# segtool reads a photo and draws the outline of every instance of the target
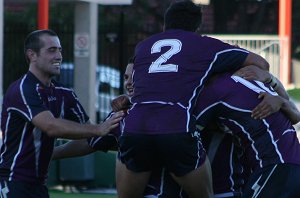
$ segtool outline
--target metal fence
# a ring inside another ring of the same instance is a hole
[[[228,43],[235,45],[237,45],[250,51],[258,54],[265,58],[269,63],[270,65],[270,72],[275,76],[280,79],[281,65],[282,65],[281,61],[280,52],[280,42],[281,44],[279,37],[276,35],[208,35],[210,36],[221,40]]]

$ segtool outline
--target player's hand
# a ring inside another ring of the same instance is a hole
[[[122,120],[125,114],[123,111],[119,111],[119,112],[114,113],[111,117],[107,119],[102,123],[98,125],[99,127],[98,134],[99,136],[103,136],[110,132],[113,129],[119,126],[120,121]]]
[[[126,95],[121,95],[116,98],[111,101],[112,110],[115,112],[127,109],[129,108],[131,104],[130,101],[129,97]]]
[[[270,94],[265,92],[261,92],[258,97],[259,99],[263,99],[262,100],[252,111],[252,115],[251,116],[255,119],[263,119],[275,112],[279,111],[283,103],[283,101],[280,96],[274,96]]]
[[[257,80],[261,82],[269,82],[271,78],[271,74],[267,71],[265,71],[253,65],[249,65],[251,66],[246,66],[242,68],[235,72],[235,75],[239,76],[247,80]]]

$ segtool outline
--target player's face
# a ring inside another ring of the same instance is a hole
[[[132,91],[134,91],[132,81],[133,64],[134,63],[129,63],[126,68],[124,75],[124,88],[126,91],[129,97],[132,97],[134,92]]]
[[[45,35],[44,35],[40,37],[41,41],[45,44],[43,46],[40,50],[38,54],[37,52],[36,59],[36,66],[39,71],[45,76],[50,77],[55,76],[60,74],[60,68],[62,60],[62,56],[61,52],[62,48],[61,47],[59,38],[55,36]]]

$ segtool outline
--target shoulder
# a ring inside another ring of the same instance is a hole
[[[6,95],[14,96],[14,97],[18,95],[26,97],[26,96],[31,95],[32,95],[38,91],[36,91],[37,87],[37,83],[38,84],[36,81],[26,74],[17,80],[12,83],[11,83],[6,92]]]
[[[79,101],[78,97],[75,92],[72,88],[69,88],[60,83],[56,81],[52,81],[52,83],[53,83],[55,87],[55,91],[59,96],[64,98],[64,101],[68,103],[69,104],[74,104],[74,105],[79,103]]]
[[[59,82],[55,80],[52,80],[51,82],[55,87],[56,90],[60,90],[60,91],[65,93],[68,94],[73,94],[74,92],[75,91],[71,88],[66,87],[66,86]]]
[[[236,87],[236,81],[233,77],[232,79],[232,74],[228,72],[224,73],[221,73],[216,76],[215,80],[213,80],[212,87],[213,90],[219,92],[220,94],[224,94],[229,93]]]
[[[229,73],[221,73],[211,76],[205,84],[203,91],[201,93],[201,98],[210,101],[221,100],[221,98],[224,98],[231,90],[234,83],[234,80],[231,78],[231,74]]]

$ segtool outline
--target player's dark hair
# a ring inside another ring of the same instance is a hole
[[[130,57],[128,60],[128,64],[133,64],[134,62],[134,57]]]
[[[183,30],[195,32],[200,25],[202,20],[202,13],[201,8],[200,6],[193,3],[192,1],[188,0],[184,0],[180,1],[177,1],[171,4],[167,10],[166,11],[164,17],[164,22],[165,30],[172,29],[181,29]]]
[[[26,61],[29,62],[29,60],[26,54],[26,51],[29,49],[33,50],[34,52],[39,53],[40,49],[45,45],[43,44],[45,43],[41,42],[40,37],[43,35],[58,36],[53,30],[47,29],[43,29],[45,30],[37,30],[30,33],[27,36],[24,43],[24,50]]]

